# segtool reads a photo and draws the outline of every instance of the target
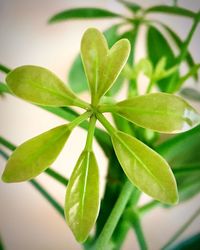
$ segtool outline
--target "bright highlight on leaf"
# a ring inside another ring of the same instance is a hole
[[[114,133],[111,137],[115,152],[120,163],[124,171],[131,182],[135,185],[142,191],[154,198],[164,203],[171,204],[175,204],[178,200],[178,196],[176,182],[172,172],[169,166],[165,160],[158,154],[139,140],[124,133],[119,131]]]
[[[91,29],[87,29],[83,36],[81,43],[81,54],[85,70],[89,84],[91,92],[92,98],[97,98],[97,101],[101,97],[109,90],[116,79],[120,73],[126,62],[128,58],[130,51],[130,45],[128,39],[122,39],[115,43],[111,49],[108,48],[107,42],[101,32],[94,28],[89,28]]]
[[[94,153],[87,151],[83,151],[79,158],[71,176],[69,183],[67,187],[65,203],[65,213],[66,221],[76,237],[77,241],[82,242],[86,240],[90,232],[96,221],[97,216],[98,216],[100,200],[99,195],[99,178],[98,167]]]
[[[18,147],[13,153],[9,159],[7,163],[6,167],[2,176],[2,180],[5,182],[19,182],[28,180],[34,178],[48,168],[54,162],[61,151],[67,140],[70,134],[71,130],[68,129],[68,125],[61,125],[31,139],[27,141]]]
[[[27,101],[37,104],[41,105],[58,107],[74,105],[77,98],[64,84],[58,77],[48,70],[44,68],[36,66],[22,66],[15,69],[8,74],[6,81],[11,91],[17,96]]]
[[[187,131],[195,126],[200,123],[200,115],[185,101],[180,97],[164,93],[154,93],[151,94],[140,96],[134,98],[128,99],[118,103],[112,107],[112,111],[120,115],[134,123],[142,127],[154,130],[159,132],[166,133],[175,133]]]

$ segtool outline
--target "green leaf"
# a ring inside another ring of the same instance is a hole
[[[196,233],[198,234],[191,236],[188,238],[176,244],[176,245],[169,248],[167,249],[170,250],[198,250],[200,245],[200,233]]]
[[[81,54],[85,70],[89,84],[91,92],[92,97],[98,99],[104,95],[111,87],[114,82],[120,73],[128,58],[130,51],[130,45],[128,39],[122,39],[115,43],[109,51],[107,43],[101,32],[94,28],[89,28],[84,34],[81,43]]]
[[[51,17],[48,22],[51,23],[52,23],[69,20],[74,19],[85,19],[104,18],[112,18],[121,17],[121,15],[104,9],[98,8],[76,8],[72,9],[69,9],[58,13]]]
[[[139,126],[163,133],[176,133],[185,131],[190,129],[200,123],[200,115],[184,100],[180,97],[174,95],[163,93],[154,93],[150,94],[131,98],[120,102],[113,105],[111,111],[116,113],[120,115],[134,123]]]
[[[27,101],[37,104],[41,105],[58,107],[63,106],[74,105],[76,102],[76,97],[64,84],[58,77],[48,70],[44,68],[36,66],[22,66],[15,69],[8,74],[6,81],[11,91],[17,96]]]
[[[134,13],[139,12],[137,11],[141,10],[141,6],[136,3],[131,2],[123,0],[119,0],[120,4],[121,3],[130,10]]]
[[[181,90],[180,94],[182,95],[186,98],[197,101],[200,101],[200,91],[199,91],[195,89],[189,88],[185,88]]]
[[[180,196],[180,201],[184,201],[191,198],[195,195],[200,192],[199,183],[200,173],[196,171],[191,171],[186,174],[184,173],[178,174],[177,171],[178,169],[180,173],[180,170],[185,166],[192,168],[194,166],[200,166],[200,156],[199,152],[200,144],[200,126],[198,126],[193,129],[169,139],[156,147],[156,151],[164,157],[169,163],[172,167],[173,170],[176,174],[176,178],[179,192]]]
[[[175,62],[175,56],[171,48],[166,39],[156,27],[150,26],[147,33],[147,50],[148,56],[152,63],[155,68],[158,62],[159,62],[160,58],[165,57],[166,59],[166,69],[168,69],[174,66]],[[158,82],[158,84],[159,88],[163,91],[166,91],[169,83],[170,81],[171,76],[170,76]]]
[[[179,16],[194,18],[196,15],[196,13],[190,10],[183,8],[175,6],[159,5],[158,6],[154,6],[149,8],[144,11],[147,13],[156,12],[161,13],[168,14],[181,15]]]
[[[13,153],[10,157],[8,161],[5,169],[2,176],[2,180],[5,182],[18,182],[25,181],[31,179],[35,177],[48,168],[54,162],[61,151],[67,140],[70,134],[71,130],[69,130],[68,125],[61,125],[31,139],[27,141],[18,147]]]
[[[173,40],[178,48],[180,52],[182,50],[183,42],[182,40],[170,27],[166,25],[161,22],[158,23],[167,31],[167,32]],[[195,64],[195,62],[190,52],[188,51],[185,59],[187,64],[189,68],[192,68]],[[198,75],[196,72],[194,75],[195,80],[198,80]]]
[[[178,195],[177,191],[176,182],[172,172],[169,166],[165,160],[158,154],[150,148],[137,139],[126,134],[122,132],[116,131],[111,137],[116,155],[124,171],[131,182],[135,185],[142,191],[154,198],[164,203],[171,204],[175,204],[178,200]]]
[[[96,221],[98,215],[100,202],[99,193],[99,179],[98,168],[95,156],[93,152],[83,151],[79,158],[74,170],[71,176],[67,187],[65,203],[65,214],[66,220],[77,240],[77,241],[82,242],[86,240],[90,232]]]
[[[83,66],[80,54],[78,54],[73,63],[70,70],[68,78],[68,81],[71,88],[75,93],[80,93],[84,91],[88,90],[88,85]],[[119,24],[112,26],[103,32],[103,33],[106,38],[108,42],[109,46],[112,46],[119,38],[118,32]],[[117,87],[118,86],[122,83],[122,79],[119,77],[116,82]],[[115,94],[118,89],[114,89],[113,91],[114,85],[113,87],[110,94],[112,95],[114,93]]]

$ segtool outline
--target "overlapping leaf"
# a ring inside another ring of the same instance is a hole
[[[67,140],[69,136],[71,131],[67,125],[61,125],[31,139],[27,141],[18,147],[13,153],[7,162],[6,167],[2,176],[2,180],[6,182],[19,182],[28,180],[34,178],[50,166],[54,162],[61,151]]]
[[[98,168],[94,153],[92,152],[84,151],[80,156],[71,176],[69,183],[67,187],[65,205],[65,214],[66,220],[69,226],[73,232],[76,238],[80,243],[86,240],[90,232],[96,221],[99,209],[99,179]]]
[[[120,73],[128,58],[130,50],[130,46],[128,40],[124,39],[119,40],[118,42],[114,44],[112,48],[109,51],[107,43],[103,35],[97,29],[91,28],[84,33],[81,44],[81,54],[85,70],[89,84],[91,92],[92,97],[98,99],[106,93],[110,88]]]
[[[166,133],[173,133],[182,132],[190,129],[200,123],[200,115],[185,101],[180,97],[164,93],[155,93],[128,99],[118,103],[112,106],[112,111],[120,115],[134,123],[142,127],[151,129],[159,132]]]
[[[120,163],[129,180],[141,190],[147,194],[164,203],[173,204],[177,202],[178,198],[176,183],[175,179],[169,166],[165,160],[161,156],[137,139],[126,134],[118,131],[112,135],[112,140],[115,152]]]
[[[39,105],[52,106],[57,107],[64,106],[73,105],[78,98],[70,91],[58,77],[48,70],[44,68],[37,66],[22,66],[15,69],[8,74],[6,81],[10,89],[14,94],[23,99]]]

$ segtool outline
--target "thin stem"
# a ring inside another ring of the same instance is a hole
[[[41,186],[36,180],[33,179],[29,181],[43,196],[44,197],[45,197],[56,210],[64,219],[64,210],[56,200]]]
[[[123,212],[125,208],[127,203],[131,196],[134,188],[132,184],[127,180],[123,187],[119,196],[116,203],[115,204],[108,219],[105,224],[102,231],[99,236],[94,246],[94,249],[97,250],[102,250],[106,249],[106,247],[112,235]]]
[[[130,218],[131,220],[132,225],[135,231],[138,241],[141,250],[146,250],[148,249],[147,246],[146,242],[142,228],[139,215],[136,213],[132,213],[132,218]]]
[[[89,116],[93,113],[91,111],[87,111],[85,112],[79,116],[70,123],[68,125],[71,130],[73,129],[84,121],[89,117],[91,117]]]
[[[98,110],[100,113],[109,112],[115,113],[117,108],[115,104],[103,104],[99,106],[98,109]]]
[[[68,180],[60,174],[55,171],[54,170],[49,168],[44,171],[45,173],[53,178],[65,186],[68,184]],[[12,151],[14,151],[16,148],[16,146],[2,137],[0,137],[0,144],[1,144],[6,147]],[[2,150],[0,150],[0,154],[6,159],[10,158],[9,157],[8,154],[7,154]]]
[[[196,217],[200,215],[200,207],[186,222],[173,236],[162,248],[162,250],[166,250],[169,249],[169,248],[176,240],[190,225],[196,218]]]
[[[36,180],[33,179],[29,181],[43,196],[44,197],[45,197],[56,210],[64,219],[64,211],[63,209],[57,201],[42,187]],[[6,160],[9,158],[8,153],[7,155],[4,151],[0,150],[0,153],[4,158]]]
[[[96,120],[96,118],[93,114],[90,119],[88,132],[85,148],[85,150],[90,151],[92,151],[92,144],[94,135]]]
[[[11,69],[4,65],[0,64],[0,71],[5,73],[8,74],[11,70]]]
[[[155,82],[153,79],[154,78],[151,78],[146,91],[146,94],[150,93]]]
[[[152,201],[142,206],[138,209],[140,215],[143,215],[150,211],[152,209],[156,207],[161,203],[157,202],[159,201],[153,200]]]
[[[98,113],[96,115],[97,118],[107,130],[110,134],[114,134],[116,130],[111,124],[102,114]]]
[[[199,12],[194,19],[193,24],[190,30],[186,39],[182,45],[182,49],[179,55],[176,60],[176,64],[178,67],[185,58],[188,52],[188,47],[190,43],[194,33],[198,25],[199,21]],[[173,92],[173,87],[174,83],[176,80],[176,74],[173,74],[173,77],[172,77],[168,86],[168,88],[167,92]]]

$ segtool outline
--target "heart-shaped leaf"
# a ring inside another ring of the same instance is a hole
[[[115,43],[109,51],[108,47],[107,42],[105,38],[101,32],[94,28],[89,28],[84,34],[81,43],[81,54],[85,71],[87,76],[92,96],[92,98],[96,98],[97,100],[101,97],[109,90],[116,79],[120,73],[128,58],[130,51],[130,42],[126,39],[122,39]]]
[[[68,127],[68,125],[61,125],[31,139],[27,141],[21,145],[15,150],[11,156],[8,161],[5,169],[2,176],[2,180],[5,182],[18,182],[25,181],[31,179],[35,177],[48,168],[54,162],[61,151],[66,142],[66,141],[69,136],[71,131]]]
[[[74,104],[77,98],[64,84],[58,77],[48,70],[44,68],[36,66],[22,66],[15,69],[8,74],[6,81],[11,91],[17,96],[25,100],[36,104],[48,106],[54,106],[56,107],[72,105]]]
[[[176,182],[172,172],[167,162],[157,153],[137,139],[117,130],[112,136],[112,140],[115,152],[120,163],[124,171],[131,182],[135,185],[142,191],[154,198],[164,203],[171,204],[177,203],[178,197]]]
[[[79,158],[74,170],[71,176],[67,187],[65,205],[65,214],[66,220],[69,226],[76,237],[77,241],[82,242],[86,240],[90,232],[96,221],[98,215],[99,209],[99,177],[98,168],[95,156],[93,152],[89,151],[83,151]]]
[[[185,101],[180,97],[174,95],[163,93],[153,93],[128,99],[118,103],[112,107],[112,111],[120,115],[134,123],[142,127],[154,130],[159,132],[166,133],[176,133],[185,131],[190,129],[200,123],[200,115]]]

